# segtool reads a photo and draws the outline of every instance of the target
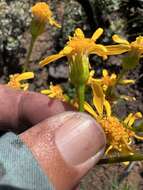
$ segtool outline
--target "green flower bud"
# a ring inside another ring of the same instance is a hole
[[[46,23],[42,22],[40,22],[37,20],[33,18],[31,24],[30,30],[32,37],[36,39],[38,36],[39,36],[45,31]]]
[[[78,55],[74,56],[71,56],[73,57],[69,59],[70,69],[70,79],[72,83],[76,86],[82,85],[87,83],[87,82],[89,78],[89,58],[85,55]]]

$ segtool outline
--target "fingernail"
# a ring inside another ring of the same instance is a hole
[[[83,163],[93,157],[105,147],[105,137],[104,133],[102,129],[99,125],[93,118],[86,114],[77,112],[78,113],[73,114],[67,119],[63,123],[62,127],[58,129],[55,135],[55,141],[60,152],[62,156],[66,162],[72,165],[78,165]]]

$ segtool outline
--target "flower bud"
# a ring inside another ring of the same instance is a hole
[[[39,36],[45,31],[46,23],[44,22],[40,22],[37,20],[33,18],[31,24],[30,31],[33,38],[35,39]]]
[[[73,57],[69,59],[70,69],[70,79],[72,83],[76,86],[82,85],[87,83],[87,82],[89,78],[89,58],[85,55],[78,55],[74,56],[71,56]]]

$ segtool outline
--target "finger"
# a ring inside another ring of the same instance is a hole
[[[59,101],[55,99],[50,99],[46,96],[38,93],[30,92],[26,92],[15,90],[6,86],[2,85],[0,85],[0,130],[6,130],[19,131],[24,130],[23,125],[23,124],[27,127],[31,126],[43,120],[44,119],[49,117],[58,113],[60,113],[66,110],[71,110],[74,109],[67,104],[63,102]]]
[[[24,92],[21,98],[21,101],[19,107],[19,122],[26,124],[28,127],[28,125],[32,126],[49,117],[65,111],[74,110],[74,108],[65,102],[60,101],[56,99],[52,99],[47,97],[47,96],[37,93],[33,92]]]
[[[103,154],[105,146],[105,136],[103,131],[93,118],[88,115],[84,113],[74,112],[65,112],[49,118],[45,120],[28,130],[21,134],[20,137],[27,145],[31,150],[38,162],[41,167],[54,184],[56,190],[70,190],[74,188],[78,184],[81,177],[85,175],[89,169],[91,169],[94,165],[100,159]]]

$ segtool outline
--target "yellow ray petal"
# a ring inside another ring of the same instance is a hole
[[[103,31],[103,29],[102,28],[98,28],[94,33],[95,34],[93,34],[91,39],[95,41],[102,35]]]
[[[41,67],[42,67],[48,64],[61,58],[65,56],[65,55],[58,53],[60,54],[56,54],[49,56],[43,60],[39,63]]]
[[[105,46],[107,50],[107,55],[116,55],[124,53],[130,50],[130,46],[128,45],[107,45],[109,46]]]
[[[49,23],[52,25],[56,26],[57,28],[61,28],[61,25],[56,22],[53,18],[49,18]]]
[[[103,77],[109,76],[108,75],[108,71],[105,69],[103,69],[102,73]]]
[[[49,89],[45,90],[41,90],[41,93],[47,95],[52,92],[50,91],[52,90],[47,90]]]
[[[83,31],[79,28],[78,27],[75,31],[74,36],[82,39],[83,38],[85,37]]]
[[[117,76],[115,73],[111,74],[110,80],[111,79],[112,80],[116,80]]]
[[[124,122],[127,126],[129,121],[130,120],[133,114],[131,113],[124,119]]]
[[[34,78],[34,73],[32,72],[26,72],[18,75],[16,80],[21,81],[21,80],[25,80]]]
[[[95,83],[92,83],[93,99],[93,103],[95,107],[96,108],[99,115],[102,116],[103,112],[103,105],[105,100],[104,95],[102,88],[98,83],[94,82]]]
[[[105,153],[106,156],[113,148],[113,146],[111,144],[107,149]]]
[[[105,60],[107,57],[107,50],[105,46],[101,45],[94,44],[96,45],[92,46],[90,50],[89,51],[90,54],[97,54],[99,56],[103,57]]]
[[[28,90],[29,86],[29,84],[27,83],[24,84],[23,85],[22,83],[21,88],[23,88],[24,91]]]
[[[139,136],[135,134],[134,135],[134,136],[136,139],[143,140],[143,136]]]
[[[90,72],[90,77],[93,77],[95,73],[94,69],[93,71],[92,69]]]
[[[113,41],[120,44],[124,44],[129,45],[129,42],[123,38],[118,35],[113,35],[112,37]]]
[[[104,105],[106,112],[106,113],[108,117],[111,116],[111,108],[110,103],[106,100],[104,101]]]
[[[66,45],[62,51],[61,50],[59,54],[63,54],[63,55],[67,56],[72,52],[73,48],[67,45],[67,47]]]
[[[84,109],[94,117],[97,118],[97,114],[96,113],[90,105],[86,102],[84,104]]]
[[[131,113],[124,119],[124,123],[130,127],[132,126],[135,121],[136,120],[142,118],[142,114],[139,112],[138,112],[134,114],[132,113]]]
[[[140,112],[136,112],[138,113],[132,114],[132,116],[129,121],[128,124],[129,128],[130,127],[134,124],[135,120],[142,118],[142,114]]]
[[[121,80],[119,83],[123,85],[134,84],[135,82],[135,80],[129,80],[125,79],[127,80]]]

